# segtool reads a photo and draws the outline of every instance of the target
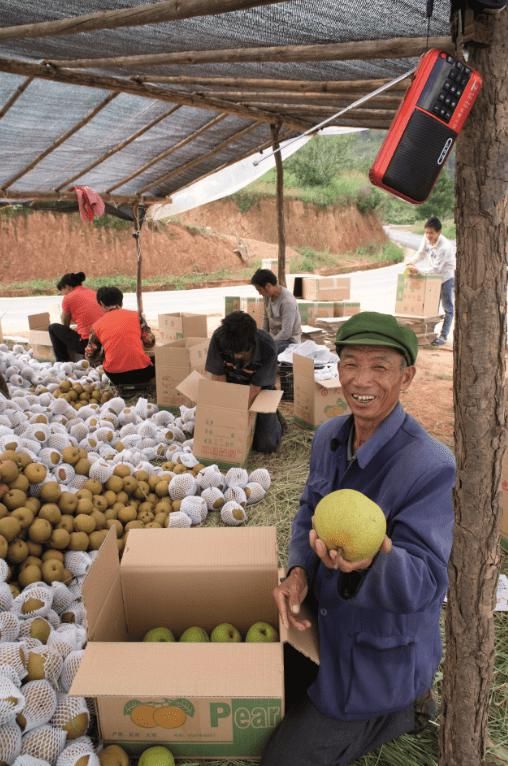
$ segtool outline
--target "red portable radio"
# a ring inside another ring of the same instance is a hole
[[[444,52],[433,48],[423,55],[415,73],[414,78],[396,114],[385,139],[369,172],[369,177],[372,183],[410,202],[418,204],[427,198],[452,147],[481,89],[482,79],[478,72]]]

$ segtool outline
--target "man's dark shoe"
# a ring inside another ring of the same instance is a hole
[[[437,717],[438,711],[437,701],[432,690],[430,690],[416,699],[414,704],[415,718],[415,728],[409,733],[414,734],[418,734],[425,730],[429,723]]]
[[[446,343],[446,339],[442,337],[438,337],[433,340],[431,344],[433,346],[441,346],[445,344]]]

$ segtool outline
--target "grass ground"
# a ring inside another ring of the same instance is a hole
[[[283,439],[279,453],[272,455],[263,455],[252,453],[248,465],[249,470],[259,467],[265,467],[271,472],[272,486],[262,502],[251,508],[249,524],[265,526],[270,525],[276,526],[281,567],[286,566],[291,521],[298,507],[298,501],[307,476],[312,432],[301,429],[291,422],[293,406],[283,403],[281,408],[288,422],[288,430]],[[508,762],[508,706],[506,702],[508,683],[508,613],[496,613],[496,651],[497,655],[494,682],[491,693],[489,722],[490,742],[488,766],[495,766]],[[355,762],[354,766],[438,766],[438,723],[433,723],[419,736],[404,736]],[[207,766],[250,766],[248,761],[209,761]],[[442,674],[438,672],[434,689],[439,696]],[[206,521],[212,525],[217,524],[217,516],[211,513]],[[503,571],[508,574],[508,554],[503,556]],[[182,766],[193,763],[190,759],[177,762]]]

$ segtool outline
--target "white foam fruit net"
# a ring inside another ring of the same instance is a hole
[[[89,737],[81,737],[69,745],[62,751],[57,760],[56,766],[77,766],[79,761],[80,766],[99,766],[100,762],[98,756],[95,754],[92,742]]]
[[[68,740],[72,740],[86,734],[90,721],[90,716],[85,698],[70,696],[66,694],[58,694],[57,707],[50,723],[55,727],[66,731]]]
[[[7,677],[0,675],[0,727],[6,724],[15,722],[16,715],[23,709],[25,702],[23,694],[17,686]]]
[[[11,642],[15,641],[19,634],[20,630],[20,623],[17,617],[13,612],[0,612],[0,642]]]
[[[26,675],[25,659],[22,644],[15,642],[2,642],[0,645],[0,665],[6,664],[13,668],[20,679],[24,678]]]
[[[0,582],[0,610],[5,611],[9,611],[11,608],[13,602],[13,598],[11,590],[9,586],[6,582]]]
[[[24,735],[22,739],[21,752],[22,755],[28,755],[48,761],[50,764],[54,764],[64,747],[67,739],[67,734],[64,730],[56,728],[48,724],[36,728]]]
[[[77,650],[75,651],[71,651],[64,661],[62,670],[59,681],[59,685],[62,691],[68,692],[71,686],[80,664],[85,650]]]
[[[13,601],[12,609],[16,613],[23,619],[39,616],[44,617],[50,611],[52,604],[53,594],[50,588],[42,585],[33,584],[21,592]]]
[[[48,680],[52,685],[56,687],[63,665],[63,658],[52,648],[44,645],[30,649],[27,659],[27,666],[30,680]],[[40,656],[42,662],[38,661]]]
[[[50,766],[47,761],[28,755],[19,755],[15,760],[11,766]]]
[[[18,725],[14,723],[12,724],[7,724],[0,727],[0,762],[10,764],[12,764],[16,757],[20,754],[22,742],[22,736],[21,731]]]
[[[57,706],[57,693],[47,679],[27,682],[22,688],[25,699],[25,705],[18,722],[25,733],[49,722],[54,714]]]

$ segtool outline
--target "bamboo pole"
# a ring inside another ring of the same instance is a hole
[[[142,224],[139,211],[139,204],[135,203],[132,207],[134,222],[134,227],[133,238],[135,239],[136,251],[136,293],[138,313],[141,318],[143,312],[142,283],[142,255],[140,237],[141,239],[141,228]]]
[[[281,125],[278,123],[271,126],[272,140],[276,171],[276,206],[277,222],[278,244],[278,281],[282,286],[286,287],[286,250],[285,229],[284,206],[284,185],[283,164],[280,151],[279,135]]]
[[[113,100],[117,97],[118,93],[111,93],[97,105],[81,120],[60,136],[47,148],[26,166],[4,182],[3,188],[6,189],[28,172],[47,156],[88,123]]]
[[[256,110],[249,107],[241,107],[231,102],[217,99],[211,99],[142,83],[135,82],[132,78],[122,78],[100,75],[93,73],[72,71],[53,67],[48,65],[4,58],[0,58],[0,71],[32,77],[79,86],[101,88],[119,93],[124,93],[172,103],[239,115],[244,118],[267,123],[273,122],[273,115]],[[285,120],[287,125],[300,131],[308,129],[310,124],[296,119]]]
[[[269,61],[288,62],[363,60],[395,58],[399,59],[417,57],[430,48],[437,48],[452,52],[453,46],[450,36],[428,38],[424,37],[413,38],[401,37],[388,39],[319,44],[236,48],[137,55],[74,59],[52,59],[44,62],[50,66],[72,68],[102,68],[110,66],[132,67],[170,65],[187,65],[209,63],[255,62],[264,63]]]
[[[368,94],[343,94],[312,92],[270,91],[266,92],[245,90],[239,91],[210,91],[202,91],[203,95],[215,98],[230,98],[236,102],[250,105],[271,102],[292,102],[301,103],[304,97],[307,105],[313,105],[309,102],[316,102],[316,107],[329,103],[338,108],[347,106],[362,95]],[[400,105],[402,94],[396,96],[380,95],[366,101],[362,108],[391,108],[396,109]]]
[[[5,200],[32,201],[72,201],[76,202],[76,195],[74,191],[55,192],[27,191],[7,191],[0,187],[0,197]],[[141,197],[140,195],[111,195],[104,192],[100,191],[100,195],[104,202],[108,202],[114,205],[119,204],[133,204],[140,201],[144,204],[151,204],[157,202],[165,201],[169,202],[170,198],[166,195],[158,198],[151,195]]]
[[[288,104],[284,103],[274,104],[260,102],[255,103],[262,103],[263,108],[266,110],[270,108],[274,110],[274,115],[281,115],[286,112],[290,113],[323,115],[332,114],[337,111],[332,105],[328,106],[324,106],[308,104]],[[348,116],[359,120],[364,119],[375,119],[388,120],[393,119],[396,110],[384,109],[367,109],[363,104],[361,108],[356,108],[348,112]]]
[[[18,87],[6,102],[0,110],[0,119],[4,117],[7,112],[24,92],[32,81],[33,81],[33,77],[29,77],[22,83]]]
[[[201,135],[209,129],[224,119],[228,115],[224,114],[220,114],[210,120],[198,129],[164,151],[152,159],[146,162],[132,173],[125,177],[115,184],[107,189],[107,192],[110,193],[116,189],[122,187],[131,180],[136,177],[149,168],[166,158],[179,149]]]
[[[201,16],[212,15],[247,9],[253,7],[275,4],[284,0],[184,0],[166,0],[161,2],[115,10],[104,11],[46,22],[30,23],[0,28],[0,40],[7,40],[60,35],[68,35],[105,29],[113,29],[165,22]]]
[[[175,106],[162,114],[143,127],[133,133],[125,139],[121,141],[77,173],[63,181],[55,190],[57,192],[61,190],[77,179],[82,177],[110,157],[124,148],[163,120],[169,117],[181,107]]]
[[[214,88],[227,88],[260,89],[264,91],[271,89],[302,92],[315,91],[326,93],[367,93],[390,82],[389,78],[361,80],[328,81],[310,80],[285,80],[257,78],[202,76],[197,75],[189,76],[178,75],[174,76],[154,74],[142,74],[132,77],[138,82],[148,82],[178,85],[202,86]],[[409,78],[392,86],[390,92],[403,91],[407,88]]]
[[[183,172],[211,157],[234,141],[260,126],[255,124],[247,126],[237,131],[208,152],[200,155],[154,180],[140,190],[138,190],[138,194],[143,194],[147,190],[163,183],[166,183],[170,178]]]

